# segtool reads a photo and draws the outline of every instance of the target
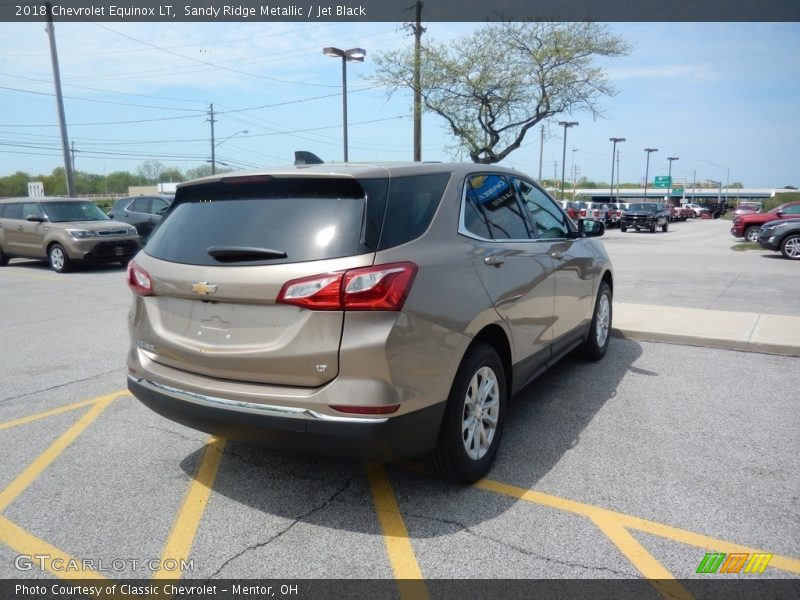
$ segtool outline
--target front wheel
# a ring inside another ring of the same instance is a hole
[[[668,224],[666,221],[661,227],[662,232],[667,232],[668,230]]]
[[[505,370],[497,352],[489,345],[478,341],[466,354],[456,374],[447,402],[436,446],[426,459],[429,469],[441,477],[454,482],[468,484],[478,480],[486,475],[495,457],[501,438],[507,394]]]
[[[55,272],[62,273],[67,272],[70,267],[70,260],[64,248],[60,244],[56,243],[49,248],[48,257],[50,266]]]
[[[0,266],[5,266],[7,265],[9,261],[9,257],[5,254],[1,246],[0,249]]]
[[[612,321],[612,293],[610,287],[606,282],[602,282],[598,291],[596,302],[588,336],[582,347],[583,353],[588,360],[595,361],[602,359],[606,352],[609,344]]]
[[[746,241],[751,242],[757,242],[759,235],[760,231],[760,227],[756,226],[752,226],[747,228],[744,235]]]
[[[622,233],[625,233],[627,230],[627,226],[623,224],[619,226]]]
[[[657,226],[656,222],[654,222],[650,225],[649,229],[650,233],[655,233],[656,231]]]
[[[785,258],[793,260],[800,260],[800,234],[793,234],[786,237],[781,244],[781,252]]]

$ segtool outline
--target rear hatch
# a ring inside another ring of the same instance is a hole
[[[332,306],[325,310],[311,310],[275,301],[288,281],[372,265],[385,203],[386,179],[358,180],[342,177],[257,177],[236,177],[180,188],[176,200],[134,265],[152,285],[152,294],[137,299],[133,316],[135,343],[154,361],[180,370],[220,379],[308,387],[320,386],[336,377],[344,313]]]

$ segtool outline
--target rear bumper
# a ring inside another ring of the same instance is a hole
[[[436,442],[445,406],[444,402],[398,416],[377,418],[334,417],[306,409],[287,406],[271,406],[186,392],[150,381],[128,376],[128,388],[137,399],[160,415],[193,428],[225,438],[252,442],[270,447],[296,450],[347,458],[379,460],[398,460],[419,456],[431,450]]]

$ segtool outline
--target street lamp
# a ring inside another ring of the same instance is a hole
[[[342,87],[343,109],[343,135],[344,163],[348,162],[348,137],[347,114],[347,95],[346,72],[346,62],[363,62],[366,55],[366,50],[359,48],[352,48],[347,50],[343,50],[333,47],[324,47],[322,53],[326,56],[338,58],[342,58]]]
[[[672,162],[679,159],[679,157],[668,157],[669,164],[668,173],[668,184],[669,186],[667,195],[668,199],[671,198],[672,185],[671,174],[672,166]]]
[[[614,164],[616,152],[616,144],[627,141],[625,138],[619,138],[613,137],[608,140],[613,142],[612,151],[612,166],[610,188],[610,201],[614,201],[614,172],[615,174]],[[617,194],[616,202],[618,202],[618,196]]]
[[[655,148],[645,148],[644,150],[647,154],[646,171],[644,185],[644,201],[646,201],[647,195],[647,190],[649,171],[649,166],[650,154],[659,150]]]
[[[211,158],[212,174],[216,174],[216,157],[215,150],[218,146],[239,134],[248,134],[250,130],[240,130],[226,137],[219,141],[214,141],[212,136]]]
[[[579,125],[579,122],[570,122],[562,121],[557,124],[564,127],[563,147],[562,156],[562,166],[561,189],[561,199],[564,200],[565,170],[566,146],[567,140],[567,129],[571,127]]]

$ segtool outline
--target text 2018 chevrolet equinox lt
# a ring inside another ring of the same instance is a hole
[[[457,164],[325,165],[251,173],[217,175],[180,185],[175,200],[145,249],[129,264],[128,283],[135,296],[130,314],[129,390],[146,405],[170,419],[220,436],[335,455],[388,460],[425,455],[432,470],[452,481],[471,482],[487,473],[499,446],[510,397],[563,355],[580,346],[589,359],[600,360],[608,347],[612,315],[612,268],[601,242],[590,238],[603,234],[604,225],[587,219],[576,226],[557,203],[522,173],[501,167]]]

